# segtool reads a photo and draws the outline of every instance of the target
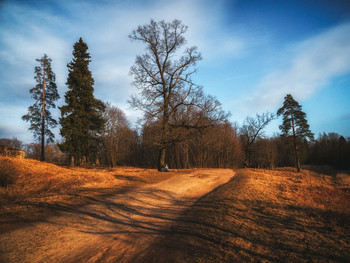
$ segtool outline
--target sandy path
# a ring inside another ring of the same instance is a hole
[[[153,241],[171,230],[170,225],[175,222],[180,213],[190,206],[197,199],[221,185],[229,181],[234,175],[234,171],[219,169],[209,169],[207,170],[197,170],[193,173],[176,176],[156,184],[142,187],[123,194],[115,195],[107,199],[97,201],[96,203],[78,208],[60,207],[62,211],[59,216],[49,218],[45,221],[9,232],[0,236],[0,262],[131,262],[136,255],[139,260],[146,253],[151,246]]]

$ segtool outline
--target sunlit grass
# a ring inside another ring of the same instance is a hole
[[[149,251],[144,259],[160,258],[165,259],[176,259],[180,262],[346,262],[350,257],[350,194],[349,175],[345,172],[337,172],[329,168],[315,167],[308,167],[298,174],[294,168],[282,168],[274,170],[250,169],[238,170],[236,176],[228,183],[207,194],[176,219],[174,225],[153,245],[158,249]],[[39,219],[43,215],[47,216],[51,206],[59,204],[70,205],[83,205],[104,195],[115,193],[121,190],[149,183],[155,183],[177,174],[192,172],[187,170],[168,173],[160,173],[155,170],[129,167],[121,167],[113,169],[97,168],[77,168],[71,169],[32,160],[24,160],[0,157],[0,162],[6,161],[10,167],[14,167],[17,173],[12,184],[0,188],[0,219],[3,227],[11,223]],[[199,170],[194,173],[204,177],[210,172],[203,173]]]
[[[307,170],[297,173],[294,168],[282,168],[274,171],[257,169],[244,169],[237,171],[236,177],[230,182],[207,195],[194,204],[178,221],[172,228],[173,234],[158,241],[156,245],[160,247],[157,253],[164,257],[171,252],[167,249],[172,248],[173,256],[184,262],[346,262],[350,257],[350,193],[340,186],[336,176],[332,176]],[[150,258],[157,255],[151,254],[145,258]]]
[[[6,181],[6,186],[0,186],[0,223],[18,222],[41,219],[50,211],[50,207],[57,204],[74,205],[81,205],[91,202],[92,198],[115,193],[121,190],[149,183],[155,183],[168,178],[181,171],[175,171],[168,173],[161,173],[154,169],[146,169],[131,167],[103,168],[68,168],[59,166],[52,164],[29,159],[19,159],[0,156],[0,174],[5,174],[12,181]]]

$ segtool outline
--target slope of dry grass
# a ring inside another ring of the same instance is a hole
[[[97,168],[92,169],[80,168],[74,168],[70,169],[51,164],[28,159],[19,159],[0,156],[0,176],[11,174],[11,179],[14,183],[6,185],[8,187],[0,187],[0,223],[5,229],[7,224],[25,222],[40,219],[48,215],[47,213],[53,210],[55,204],[74,205],[80,205],[88,203],[92,201],[94,197],[110,194],[129,189],[136,186],[149,183],[155,183],[168,178],[182,171],[175,171],[168,173],[161,173],[155,170],[129,167],[120,167],[111,169]]]
[[[156,241],[142,258],[140,262],[189,262],[350,262],[350,195],[349,175],[315,167],[309,167],[300,174],[291,168],[280,169],[275,171],[252,169],[239,170],[232,181],[216,189],[199,200],[178,219],[171,229],[165,230],[163,237]],[[14,183],[0,189],[0,233],[16,223],[26,222],[48,216],[55,206],[62,204],[66,206],[82,205],[94,201],[95,197],[123,191],[143,184],[159,182],[179,173],[187,173],[192,171],[180,171],[168,173],[160,173],[154,170],[127,167],[112,169],[87,169],[79,168],[69,169],[32,160],[23,160],[0,157],[0,175],[6,161],[8,167],[13,167]]]
[[[157,241],[155,245],[156,250],[149,253],[145,258],[150,260],[156,256],[168,262],[350,262],[350,193],[339,187],[336,178],[327,175],[305,170],[298,174],[291,167],[274,171],[253,169],[238,170],[235,178],[227,184],[215,190],[195,203],[178,221],[173,227],[167,237]]]

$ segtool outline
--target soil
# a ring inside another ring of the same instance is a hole
[[[2,231],[0,238],[0,262],[129,262],[145,262],[143,255],[148,255],[151,250],[153,258],[147,258],[147,262],[159,262],[156,253],[157,249],[155,241],[172,234],[174,230],[171,226],[176,224],[179,217],[186,210],[197,200],[230,180],[235,174],[232,170],[224,169],[200,169],[188,174],[180,174],[158,183],[144,186],[122,193],[107,197],[95,198],[93,203],[85,206],[56,205],[55,209],[59,211],[58,215],[44,218],[40,221],[24,223],[21,227],[6,232]],[[169,249],[169,260],[172,256]]]

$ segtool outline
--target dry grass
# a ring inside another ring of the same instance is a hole
[[[349,189],[350,187],[350,175],[347,173],[338,173],[336,176],[336,178],[339,184],[345,188]]]
[[[0,156],[0,173],[10,174],[12,183],[7,184],[7,187],[0,187],[0,223],[4,229],[9,225],[41,219],[54,211],[55,205],[59,204],[70,205],[81,205],[93,202],[95,197],[112,194],[145,184],[155,183],[166,179],[182,171],[175,171],[168,173],[161,173],[155,170],[130,167],[122,167],[110,169],[98,168],[91,169],[79,168],[74,168],[70,169],[51,164],[28,159],[19,159]]]
[[[6,158],[2,158],[1,160],[0,158],[0,187],[2,187],[7,188],[9,184],[10,185],[15,183],[15,178],[17,177],[18,173],[17,169],[16,169],[15,165],[10,159]]]
[[[155,241],[154,250],[150,250],[142,259],[154,262],[155,257],[160,262],[350,262],[350,204],[349,175],[324,168],[309,167],[301,173],[296,173],[294,168],[279,169],[274,171],[254,169],[239,170],[232,181],[216,189],[199,200],[179,218],[169,231],[164,231],[163,237]],[[112,169],[88,169],[78,168],[70,169],[31,160],[9,159],[5,162],[13,162],[17,175],[15,181],[6,188],[0,187],[0,232],[15,223],[38,219],[43,216],[48,216],[56,205],[81,205],[94,201],[96,197],[110,194],[144,184],[158,182],[176,174],[193,171],[180,171],[168,173],[160,173],[154,170],[127,167]],[[0,163],[5,159],[0,156]]]
[[[172,232],[165,238],[159,240],[155,246],[160,248],[155,254],[149,253],[146,258],[151,258],[160,254],[160,258],[166,259],[170,249],[174,259],[168,262],[350,262],[350,193],[339,187],[338,182],[335,177],[306,170],[301,173],[296,173],[294,168],[287,168],[274,171],[267,170],[251,169],[238,170],[236,177],[229,183],[215,190],[197,202],[179,219],[177,224],[172,227]]]

